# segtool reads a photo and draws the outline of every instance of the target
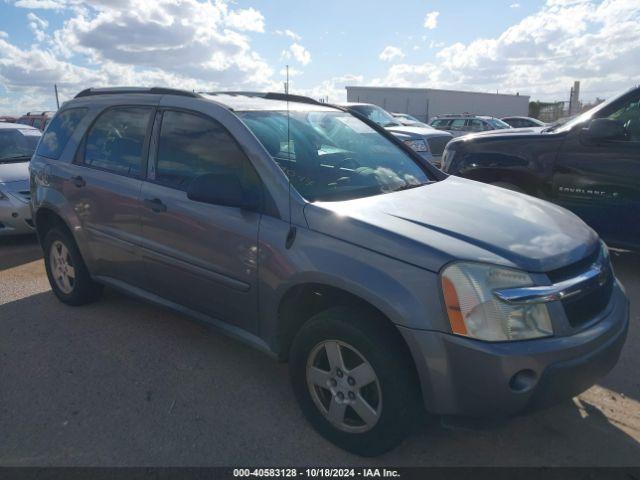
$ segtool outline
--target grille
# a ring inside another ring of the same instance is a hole
[[[613,286],[613,277],[609,275],[607,282],[603,285],[581,296],[561,301],[570,325],[575,328],[585,324],[589,322],[603,311],[609,303],[612,294]]]
[[[597,261],[600,253],[600,249],[596,247],[595,251],[583,259],[579,261],[564,267],[548,272],[547,275],[554,284],[574,277],[589,269],[590,266]]]
[[[607,270],[607,279],[605,283],[577,297],[572,297],[561,302],[563,306],[570,325],[574,328],[579,327],[589,322],[600,314],[605,309],[609,302],[613,291],[613,276],[610,265],[607,261],[605,267]],[[598,261],[600,250],[596,249],[592,254],[573,264],[547,273],[550,280],[555,283],[572,278],[586,271],[594,263]]]
[[[448,142],[452,137],[448,136],[442,136],[430,137],[427,139],[431,153],[436,156],[442,155],[445,147]]]

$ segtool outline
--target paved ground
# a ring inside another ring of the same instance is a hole
[[[640,255],[614,255],[615,268],[632,298],[633,321],[625,349],[617,367],[602,382],[579,397],[554,408],[498,424],[462,428],[437,423],[407,440],[400,448],[378,459],[361,459],[337,449],[318,436],[303,420],[289,387],[286,367],[270,361],[266,356],[171,312],[108,291],[100,303],[80,308],[69,308],[56,301],[49,289],[39,251],[33,240],[0,241],[0,465],[302,465],[345,464],[413,465],[640,465],[640,274]]]

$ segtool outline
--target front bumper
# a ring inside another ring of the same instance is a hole
[[[24,201],[10,193],[6,193],[7,198],[0,199],[0,236],[18,235],[25,234],[31,234],[35,232],[31,216],[31,211],[29,203]]]
[[[416,364],[421,383],[425,405],[429,412],[437,414],[480,416],[500,416],[511,415],[527,409],[545,407],[576,395],[587,389],[612,369],[617,361],[626,337],[629,321],[629,302],[620,286],[616,281],[609,308],[587,328],[569,336],[514,342],[490,343],[444,333],[398,327],[409,346]]]

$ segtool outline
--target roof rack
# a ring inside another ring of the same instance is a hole
[[[451,113],[436,115],[436,118],[443,118],[462,117],[475,117],[479,115],[467,112],[462,113],[458,114]]]
[[[160,87],[152,87],[148,88],[142,87],[112,87],[110,88],[90,88],[83,90],[77,94],[74,98],[78,98],[96,95],[115,94],[148,94],[171,95],[176,95],[190,97],[199,97],[199,94],[191,91]]]
[[[225,95],[238,96],[257,97],[272,100],[289,101],[301,103],[316,104],[326,105],[310,97],[276,92],[263,92],[241,91],[216,91],[214,92],[199,92],[208,95]]]

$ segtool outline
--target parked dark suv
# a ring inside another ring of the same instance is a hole
[[[182,312],[221,330],[290,365],[293,390],[307,418],[320,433],[348,451],[373,456],[394,447],[419,421],[424,411],[438,414],[507,415],[567,398],[586,389],[615,365],[628,327],[628,300],[612,272],[607,250],[595,233],[573,214],[551,204],[502,189],[443,174],[384,129],[341,108],[330,107],[307,98],[274,94],[200,94],[156,88],[86,90],[64,105],[51,122],[31,162],[32,207],[52,290],[61,301],[74,306],[97,300],[104,285]]]
[[[573,211],[592,227],[611,245],[640,250],[640,87],[636,87],[563,124],[544,128],[516,129],[508,131],[484,133],[449,143],[443,155],[443,170],[448,173],[504,187],[548,200]]]

